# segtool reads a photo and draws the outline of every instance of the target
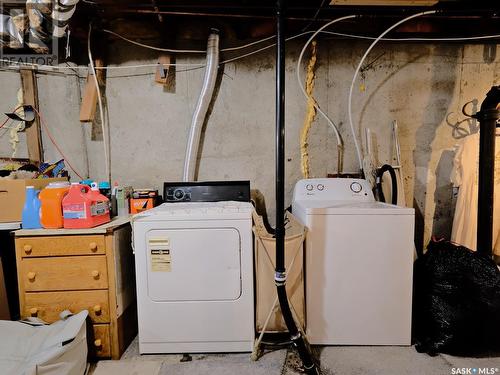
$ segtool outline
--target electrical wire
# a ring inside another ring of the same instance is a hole
[[[315,13],[312,20],[310,20],[308,24],[301,30],[302,32],[307,30],[314,22],[316,22],[318,16],[320,12],[323,8],[326,3],[327,0],[322,0],[322,1]]]
[[[381,38],[380,41],[471,41],[475,40],[496,39],[500,38],[500,34],[495,34],[491,35],[486,35],[467,37],[455,37],[435,38],[429,37],[425,38],[421,37],[401,38]],[[357,39],[374,40],[378,37],[373,37],[354,34],[335,32],[327,31],[323,31],[322,33],[345,37],[353,38]]]
[[[10,118],[8,116],[7,119],[0,125],[0,129],[2,128],[9,122]]]
[[[157,47],[149,45],[132,40],[112,31],[105,29],[101,31],[113,35],[123,40],[138,46],[145,48],[154,50],[175,53],[201,53],[205,54],[207,52],[204,50],[186,50],[172,49]],[[250,47],[254,45],[259,44],[272,39],[276,37],[274,35],[252,42],[240,46],[230,47],[224,48],[219,51],[223,52],[232,51],[244,49]]]
[[[7,116],[7,117],[3,123],[1,124],[0,125],[0,129],[4,127],[9,121],[9,120],[13,120],[11,118]],[[15,113],[18,109],[22,108],[22,105],[15,107],[11,112],[11,113]]]
[[[59,146],[52,135],[40,112],[34,107],[33,108],[37,114],[40,120],[40,122],[51,142],[52,143],[71,170],[79,177],[79,179],[83,180],[83,179],[82,175],[78,173],[78,172],[72,165]]]
[[[277,43],[273,43],[266,46],[250,52],[236,57],[221,61],[220,65],[235,61],[263,51],[271,48],[275,46],[276,44]],[[304,35],[310,34],[312,31],[308,31],[301,33],[297,34],[285,39],[287,42],[300,37]]]
[[[343,144],[342,138],[336,125],[323,110],[322,110],[313,96],[308,94],[305,89],[302,82],[302,78],[300,74],[301,69],[301,65],[302,59],[307,48],[312,41],[321,31],[330,26],[336,23],[344,20],[351,19],[357,17],[356,15],[351,15],[347,16],[341,17],[327,23],[320,28],[316,31],[311,36],[304,45],[302,49],[297,62],[296,73],[297,80],[301,91],[307,100],[313,99],[313,104],[316,109],[322,116],[332,128],[336,136],[337,140],[337,146],[341,148]]]
[[[83,70],[87,70],[89,66],[64,66],[40,65],[36,64],[13,62],[9,60],[0,59],[0,63],[8,63],[13,66],[26,66],[36,68],[51,68],[47,70],[74,70],[78,69]],[[154,63],[150,64],[128,65],[112,66],[95,67],[96,70],[104,70],[125,69],[134,68],[153,67],[157,67],[160,63]],[[205,64],[201,63],[163,63],[160,65],[169,66],[189,66],[204,67]]]
[[[366,58],[371,51],[378,42],[389,32],[403,23],[409,20],[422,16],[436,13],[438,10],[427,11],[418,13],[405,18],[401,20],[394,24],[383,32],[373,41],[364,54],[361,59],[356,69],[350,85],[348,101],[348,115],[349,123],[352,134],[353,139],[355,146],[357,156],[360,170],[363,171],[363,161],[362,152],[355,129],[354,128],[352,112],[352,99],[354,87],[355,82],[363,64]]]
[[[224,52],[239,50],[247,48],[254,45],[262,43],[266,41],[271,40],[275,38],[275,35],[272,35],[272,36],[261,39],[250,43],[239,46],[233,47],[224,48],[219,51]]]
[[[172,53],[201,53],[205,54],[207,50],[186,50],[172,49],[156,47],[138,42],[131,39],[125,37],[119,34],[109,30],[105,29],[101,30],[106,33],[110,34],[130,43],[141,47],[157,51],[160,51]]]
[[[94,65],[93,60],[91,49],[91,43],[92,23],[89,23],[88,41],[88,54],[90,65],[91,70],[95,85],[96,86],[98,103],[100,114],[101,126],[103,139],[104,149],[105,165],[106,175],[107,179],[111,187],[111,166],[109,141],[107,131],[108,128],[107,125],[106,117],[104,113],[101,92]]]
[[[494,34],[492,35],[484,35],[469,37],[432,38],[380,38],[381,41],[444,41],[468,41],[494,39],[500,39],[500,34]],[[19,67],[26,66],[49,72],[60,70],[87,70],[89,66],[57,66],[14,62],[6,59],[0,59],[0,63],[6,63],[14,67]],[[126,65],[114,66],[95,67],[96,70],[134,69],[138,68],[157,67],[159,63],[151,64]],[[233,58],[221,61],[220,64],[224,64],[235,61],[274,47],[275,43],[269,45]],[[322,30],[321,33],[357,39],[374,40],[378,38],[366,36],[361,35],[335,32]],[[232,51],[241,49],[273,39],[275,35],[244,45],[237,47],[226,48],[220,51]],[[189,66],[203,68],[205,65],[201,63],[171,63],[162,65],[169,66]],[[314,31],[305,31],[287,38],[286,42],[308,34],[314,33]],[[176,72],[181,72],[185,70],[179,70]]]

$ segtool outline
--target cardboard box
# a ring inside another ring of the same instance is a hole
[[[52,182],[63,181],[67,181],[67,178],[46,178],[42,179],[0,179],[0,222],[20,222],[22,219],[22,212],[25,201],[25,194],[26,186],[34,186],[36,190],[40,190]]]

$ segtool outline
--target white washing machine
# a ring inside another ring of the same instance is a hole
[[[140,353],[238,352],[252,351],[254,339],[253,247],[252,242],[252,205],[247,202],[167,203],[133,217],[133,239],[136,263],[137,294]]]
[[[292,207],[294,215],[308,228],[305,253],[307,333],[310,344],[333,345],[411,345],[412,278],[413,266],[414,210],[375,201],[369,185],[364,179],[308,179],[299,181],[295,187]]]

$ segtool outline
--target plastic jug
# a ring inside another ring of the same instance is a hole
[[[94,182],[91,185],[90,197],[91,197],[93,204],[93,215],[105,215],[106,213],[110,214],[111,203],[108,197],[103,194],[100,189],[98,184]]]
[[[22,213],[22,227],[25,229],[36,229],[41,228],[40,221],[40,209],[41,205],[40,201],[38,197],[39,191],[35,190],[34,186],[26,186],[26,193],[25,202]]]
[[[92,191],[88,186],[77,183],[72,183],[70,189],[62,201],[63,213],[63,222],[64,228],[88,228],[97,226],[106,223],[110,221],[109,208],[109,200],[98,192]]]
[[[50,229],[63,228],[62,200],[70,188],[69,182],[55,182],[50,184],[40,192],[39,197],[41,204],[41,214],[40,219],[41,225],[45,228]]]

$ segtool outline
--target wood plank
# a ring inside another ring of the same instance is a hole
[[[119,352],[120,354],[124,353],[137,334],[138,330],[137,309],[137,305],[135,301],[123,312],[123,314],[117,318],[117,328],[118,336]]]
[[[105,248],[104,237],[101,235],[90,235],[86,236],[66,236],[40,237],[26,237],[16,238],[16,248],[21,250],[21,257],[26,258],[52,256],[83,255],[101,255],[105,254]]]
[[[49,323],[52,323],[60,319],[59,315],[63,310],[68,310],[73,313],[77,313],[84,310],[88,310],[89,316],[93,323],[110,323],[108,292],[105,290],[94,290],[90,291],[77,291],[55,292],[26,292],[24,309],[21,313],[22,317],[26,317],[35,316]]]
[[[108,286],[108,273],[106,265],[106,257],[101,255],[83,256],[40,258],[23,258],[18,265],[19,269],[19,278],[18,283],[23,285],[25,291],[51,291],[74,290],[99,289],[106,289]]]
[[[331,0],[330,5],[334,5],[363,6],[431,6],[436,4],[439,0]]]
[[[130,223],[132,216],[123,217],[114,217],[110,222],[97,227],[80,229],[22,229],[14,232],[16,237],[35,236],[50,236],[73,235],[100,234],[104,234],[109,233],[115,229],[126,224]]]
[[[80,109],[80,122],[91,122],[94,120],[95,116],[98,98],[97,88],[95,82],[93,75],[87,74],[87,80],[85,86]]]
[[[121,354],[119,344],[117,320],[118,317],[117,310],[116,279],[115,256],[116,249],[114,245],[114,235],[106,235],[107,259],[108,274],[110,275],[108,283],[109,287],[109,292],[110,304],[109,302],[111,319],[110,326],[111,355],[112,359],[119,359]]]
[[[34,120],[30,123],[32,124],[26,128],[26,137],[28,152],[28,154],[30,161],[38,164],[43,162],[43,152],[41,132],[40,121],[37,113]],[[37,110],[39,110],[38,96],[38,92],[36,78],[34,71],[29,69],[20,69],[21,83],[23,92],[24,104],[33,106]]]

